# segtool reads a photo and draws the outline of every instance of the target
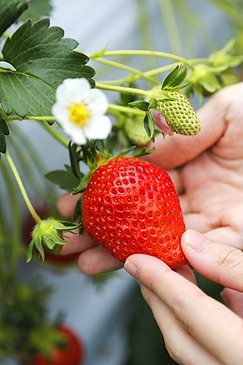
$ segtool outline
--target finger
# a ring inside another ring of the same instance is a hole
[[[242,341],[235,340],[243,337],[243,331],[242,320],[223,305],[205,294],[196,286],[177,273],[169,269],[169,267],[156,258],[144,255],[132,255],[126,262],[125,267],[127,271],[137,278],[140,283],[157,295],[160,300],[167,306],[176,318],[182,325],[194,338],[197,342],[217,359],[225,365],[242,364],[243,362]]]
[[[101,273],[110,271],[117,270],[123,267],[123,263],[117,260],[108,253],[104,248],[100,246],[96,246],[96,247],[84,252],[79,256],[78,261],[78,265],[80,269],[84,274],[89,275],[95,275]]]
[[[227,306],[235,313],[242,318],[243,318],[243,293],[233,290],[234,289],[225,288],[221,294],[222,297]]]
[[[215,223],[206,214],[201,213],[185,214],[184,217],[185,224],[188,230],[191,229],[198,231],[204,234],[209,238],[223,244],[243,250],[243,244],[242,233],[240,233],[242,230],[242,226],[238,232],[235,222],[232,222],[232,226],[229,224],[225,224],[225,226],[215,228]]]
[[[157,137],[154,145],[155,151],[151,154],[144,156],[145,159],[160,166],[165,169],[171,169],[181,165],[191,160],[216,143],[224,133],[228,126],[228,121],[226,120],[227,112],[232,101],[242,93],[242,83],[241,83],[225,88],[214,95],[198,110],[197,114],[201,124],[201,130],[197,135],[188,137],[175,134],[171,138],[170,136],[165,138],[161,135]],[[239,108],[238,112],[242,110]]]
[[[157,136],[154,144],[148,148],[155,147],[154,152],[145,156],[144,159],[159,166],[164,169],[168,170],[179,166],[195,158],[214,144],[220,137],[223,133],[225,127],[223,118],[225,111],[223,110],[214,113],[204,120],[201,121],[201,130],[197,135],[188,137],[188,136],[177,135],[169,136],[165,138],[161,135]]]
[[[71,195],[70,192],[67,192],[58,199],[57,204],[58,211],[61,212],[59,213],[65,217],[72,217],[74,213],[75,207],[77,202],[80,197],[80,194],[75,195]]]
[[[212,365],[223,365],[217,360],[202,347],[188,332],[175,317],[169,309],[153,292],[142,285],[141,287],[142,293],[145,299],[151,308],[154,316],[163,335],[166,347],[171,357],[179,364],[196,365],[194,364],[201,365],[209,364]]]
[[[61,253],[63,255],[71,254],[76,253],[80,253],[90,249],[96,246],[95,242],[91,239],[85,231],[81,235],[77,235],[69,233],[65,233],[64,238],[68,243],[63,246]]]
[[[191,265],[202,275],[215,282],[219,283],[224,286],[239,291],[243,291],[243,283],[242,279],[243,273],[243,253],[241,250],[211,240],[205,236],[195,231],[189,230],[183,234],[181,242],[183,251]]]
[[[222,227],[211,230],[207,232],[205,231],[200,231],[204,233],[205,233],[206,236],[212,240],[216,241],[223,244],[236,248],[242,251],[243,249],[243,243],[242,234],[236,231],[227,225],[226,227]],[[191,228],[195,229],[194,227]]]
[[[199,231],[203,233],[210,231],[212,228],[212,224],[208,217],[202,213],[191,213],[187,214],[184,214],[184,219],[187,229],[193,229]],[[183,211],[183,207],[182,205],[182,209]]]

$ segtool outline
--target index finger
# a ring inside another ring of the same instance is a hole
[[[242,320],[222,304],[203,293],[199,288],[177,273],[173,271],[161,261],[156,258],[144,255],[131,255],[124,266],[129,273],[135,274],[140,283],[156,294],[159,299],[167,306],[177,319],[183,326],[197,341],[202,347],[207,349],[213,356],[221,361],[223,365],[243,364],[242,341],[235,341],[243,337],[243,332]]]

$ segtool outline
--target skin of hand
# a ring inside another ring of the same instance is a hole
[[[197,114],[201,123],[201,130],[198,135],[189,137],[178,135],[164,137],[160,135],[156,138],[155,151],[151,154],[143,157],[148,161],[160,166],[170,174],[179,194],[187,229],[195,229],[205,234],[210,238],[223,243],[243,250],[243,227],[240,212],[243,211],[243,150],[242,146],[243,134],[243,82],[223,89],[214,95],[198,110]],[[64,246],[63,254],[75,252],[80,252],[78,263],[80,270],[89,276],[100,272],[118,269],[123,266],[102,248],[97,246],[85,233],[82,237],[68,236],[70,243]],[[78,198],[67,193],[58,200],[58,209],[63,216],[72,216],[77,199]]]
[[[144,297],[151,308],[163,335],[167,349],[173,359],[180,364],[187,365],[243,365],[243,284],[242,280],[243,272],[243,254],[241,250],[213,241],[200,233],[189,229],[182,235],[182,247],[191,265],[201,274],[209,279],[226,287],[222,294],[228,307],[203,293],[196,284],[192,270],[185,266],[175,271],[156,258],[144,255],[133,255],[128,258],[124,266],[127,272],[136,278],[140,285]]]

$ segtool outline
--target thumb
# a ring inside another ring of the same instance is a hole
[[[192,267],[202,275],[209,279],[222,285],[238,291],[243,291],[243,284],[242,280],[243,272],[243,253],[238,249],[216,242],[197,232],[192,230],[188,230],[183,234],[181,242],[183,251]]]

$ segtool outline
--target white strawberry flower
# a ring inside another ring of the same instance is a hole
[[[64,130],[70,137],[74,143],[81,145],[85,144],[87,140],[96,139],[106,139],[110,132],[113,125],[110,120],[105,114],[108,108],[108,101],[106,95],[100,90],[91,88],[89,82],[84,78],[79,78],[75,79],[65,79],[63,83],[58,86],[56,92],[56,103],[53,105],[52,110],[53,115]]]

